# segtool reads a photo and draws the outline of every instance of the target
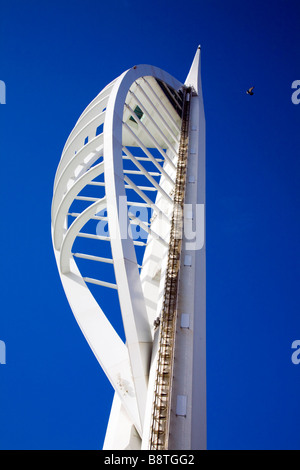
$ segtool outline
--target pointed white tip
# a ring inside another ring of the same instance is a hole
[[[196,52],[195,56],[188,75],[186,79],[185,84],[187,86],[192,86],[197,94],[200,90],[201,85],[200,70],[200,54],[201,46],[199,45]]]

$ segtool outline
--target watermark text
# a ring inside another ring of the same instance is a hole
[[[0,80],[0,104],[6,104],[6,85],[4,81]]]
[[[292,93],[291,98],[293,104],[298,105],[300,102],[300,80],[294,80],[291,87],[293,89],[295,89],[296,90]]]
[[[293,364],[297,365],[300,364],[300,340],[294,340],[291,346],[292,349],[295,350],[292,354],[291,359]]]
[[[6,346],[4,341],[0,340],[0,364],[6,364]]]
[[[128,205],[126,197],[120,196],[118,207],[108,207],[96,215],[101,219],[96,226],[96,235],[103,237],[108,237],[112,239],[120,238],[125,239],[129,238],[135,241],[146,241],[149,236],[153,240],[165,241],[169,238],[171,215],[157,208],[155,204],[149,206],[137,204]],[[173,237],[178,240],[182,240],[185,244],[185,249],[193,251],[203,248],[205,241],[205,230],[204,225],[205,217],[204,204],[184,204],[183,207],[174,205],[173,214],[177,214],[173,222]]]

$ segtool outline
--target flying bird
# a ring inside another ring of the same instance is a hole
[[[253,92],[254,86],[250,87],[246,92],[247,94],[251,95],[255,94]]]

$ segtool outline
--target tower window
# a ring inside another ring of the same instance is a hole
[[[140,108],[139,106],[136,106],[134,110],[135,113],[139,120],[141,120],[142,117],[144,113],[143,112]],[[134,116],[130,116],[129,120],[130,120],[136,123],[137,121],[132,117]]]

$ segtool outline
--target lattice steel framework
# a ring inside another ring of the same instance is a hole
[[[188,139],[190,98],[197,95],[197,87],[189,88],[160,69],[149,65],[139,65],[131,68],[104,88],[82,113],[65,144],[55,178],[52,208],[52,234],[54,250],[62,283],[74,315],[85,337],[114,389],[115,393],[104,448],[167,448],[169,427],[162,423],[170,412],[179,265],[181,250],[181,241],[173,231],[178,228],[178,206],[183,209],[188,151]],[[167,386],[160,379],[167,367],[169,376]],[[199,48],[193,63],[198,75]],[[170,333],[168,322],[172,316],[173,328]],[[116,312],[120,312],[121,322],[116,318]],[[195,73],[192,66],[189,77]]]

